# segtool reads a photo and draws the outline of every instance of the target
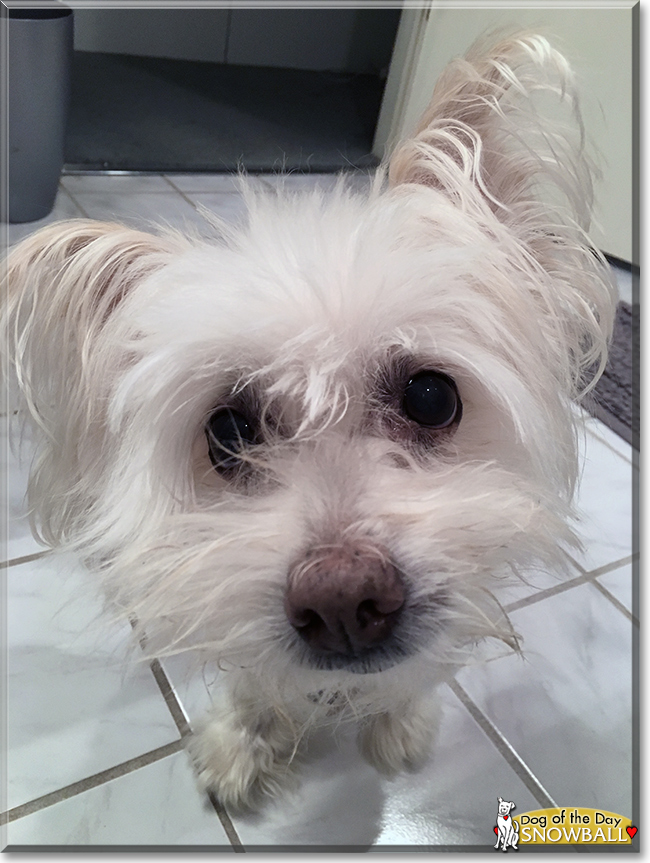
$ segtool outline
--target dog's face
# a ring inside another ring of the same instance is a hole
[[[21,387],[48,436],[31,488],[48,539],[73,543],[103,573],[114,602],[137,619],[151,640],[159,635],[169,652],[198,645],[224,666],[263,668],[270,677],[301,671],[352,681],[420,660],[434,677],[454,668],[467,644],[489,634],[507,638],[507,627],[489,591],[504,571],[554,556],[558,538],[570,539],[564,521],[576,466],[570,405],[585,367],[602,355],[609,324],[609,289],[600,263],[571,229],[551,231],[530,206],[528,185],[513,181],[510,200],[500,203],[460,156],[471,154],[466,131],[450,156],[447,130],[427,162],[407,144],[396,155],[388,188],[378,180],[371,192],[351,193],[342,185],[332,194],[249,196],[248,226],[209,242],[175,236],[155,237],[115,226],[81,222],[52,228],[25,243],[12,260],[13,281],[49,280],[50,303],[41,305],[36,291],[16,293],[10,317]]]

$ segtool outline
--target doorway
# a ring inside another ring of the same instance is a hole
[[[371,150],[400,16],[400,9],[219,9],[75,9],[75,48],[72,104],[65,153],[67,171],[230,172],[243,168],[249,172],[302,171],[334,172],[343,169],[368,168],[378,162]]]

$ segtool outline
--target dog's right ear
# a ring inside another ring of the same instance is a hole
[[[180,236],[157,236],[115,224],[82,219],[50,225],[17,245],[4,264],[1,346],[10,399],[9,409],[18,408],[19,419],[37,428],[37,448],[27,489],[33,529],[47,544],[56,545],[66,538],[74,524],[83,519],[105,468],[109,433],[106,420],[112,387],[131,361],[119,333],[121,314],[130,294],[163,267],[183,245]]]
[[[21,402],[40,426],[47,429],[47,416],[51,410],[67,411],[69,399],[89,400],[89,393],[85,391],[86,368],[100,340],[100,333],[130,291],[147,276],[163,265],[169,254],[169,244],[159,237],[116,224],[85,220],[73,220],[47,226],[17,245],[8,255],[3,276],[4,307],[2,316],[5,369],[17,385]]]

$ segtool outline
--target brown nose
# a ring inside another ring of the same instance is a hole
[[[352,655],[383,643],[392,632],[405,600],[404,588],[395,567],[378,554],[372,554],[348,545],[313,549],[291,569],[285,600],[285,610],[291,624],[311,648],[319,652]]]

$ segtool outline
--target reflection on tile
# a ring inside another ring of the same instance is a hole
[[[205,802],[196,789],[192,773],[184,752],[179,752],[153,764],[41,810],[7,825],[7,837],[10,846],[38,845],[42,846],[61,845],[75,846],[148,845],[156,846],[183,845],[215,846],[215,850],[231,850],[227,836],[215,812],[206,807]]]
[[[96,583],[68,556],[61,555],[7,569],[7,742],[8,804],[11,808],[176,739],[177,731],[146,664],[130,666],[124,652],[131,632],[126,623],[112,625],[102,615],[102,604]]]
[[[377,840],[377,846],[405,845],[422,846],[456,845],[489,847],[494,844],[493,828],[496,821],[497,797],[515,801],[519,812],[539,808],[539,803],[502,757],[450,690],[446,687],[442,689],[443,711],[439,737],[431,761],[421,774],[401,776],[391,782],[384,781],[383,786],[386,796],[381,832]]]
[[[512,613],[513,624],[523,636],[523,658],[512,656],[461,671],[457,680],[505,736],[558,804],[603,808],[625,815],[631,815],[631,695],[632,626],[629,620],[589,583]]]
[[[58,192],[52,212],[47,216],[37,221],[6,225],[8,245],[13,245],[33,233],[40,228],[60,220],[83,217],[84,213],[64,189],[60,188]]]

